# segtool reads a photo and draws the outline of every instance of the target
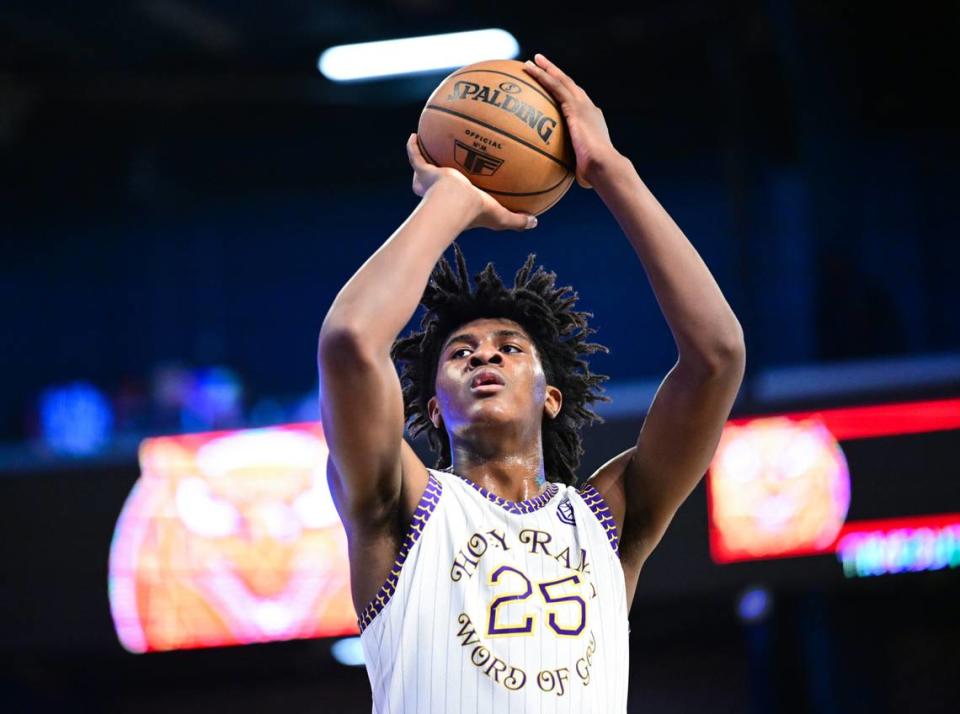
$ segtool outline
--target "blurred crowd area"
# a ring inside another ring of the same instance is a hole
[[[251,399],[246,392],[241,378],[231,369],[221,366],[198,368],[173,363],[157,366],[147,379],[126,377],[109,392],[90,382],[78,381],[48,386],[39,395],[25,417],[25,443],[33,454],[60,457],[94,457],[101,454],[130,455],[130,451],[142,438],[157,435],[258,427],[295,422],[316,421],[319,417],[318,394],[313,391],[300,395]]]

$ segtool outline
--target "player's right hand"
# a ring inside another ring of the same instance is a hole
[[[419,147],[417,134],[413,133],[409,138],[407,144],[408,159],[414,172],[412,189],[417,196],[423,197],[430,188],[441,180],[456,186],[463,191],[468,204],[477,205],[476,216],[468,228],[483,227],[495,230],[513,230],[520,231],[536,227],[537,219],[531,215],[509,211],[489,194],[473,185],[465,175],[453,168],[439,167],[429,162]]]

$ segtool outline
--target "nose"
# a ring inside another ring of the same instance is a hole
[[[503,358],[499,351],[494,348],[487,346],[479,346],[473,352],[469,359],[469,363],[472,367],[476,367],[488,362],[498,364],[502,362]]]

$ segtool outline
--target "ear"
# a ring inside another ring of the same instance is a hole
[[[544,413],[550,420],[555,419],[561,411],[563,398],[562,392],[557,388],[547,384],[545,390],[546,393],[544,405]]]
[[[442,422],[442,417],[440,412],[437,398],[434,396],[429,399],[427,404],[428,416],[435,428],[440,429]]]

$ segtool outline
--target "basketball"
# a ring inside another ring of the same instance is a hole
[[[426,159],[436,165],[458,169],[476,186],[490,194],[509,210],[538,215],[552,207],[569,189],[575,177],[575,157],[560,107],[547,90],[523,70],[521,62],[513,60],[490,60],[462,67],[445,78],[428,99],[419,119],[418,130],[419,146]]]

